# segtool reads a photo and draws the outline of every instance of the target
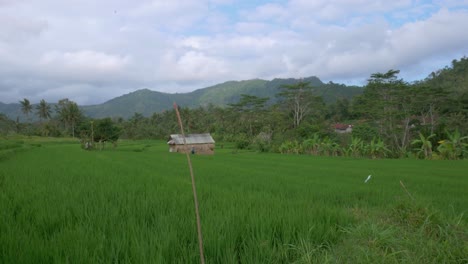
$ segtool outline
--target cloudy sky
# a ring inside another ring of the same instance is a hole
[[[264,79],[317,76],[324,81],[331,81],[349,84],[364,84],[371,73],[400,68],[402,77],[409,81],[422,79],[432,71],[450,64],[452,60],[468,55],[468,0],[436,0],[432,1],[412,0],[281,0],[274,1],[255,0],[98,0],[0,0],[0,102],[9,103],[27,98],[36,104],[41,98],[51,103],[65,97],[84,105],[101,103],[111,98],[143,88],[170,93],[185,92],[230,80]]]

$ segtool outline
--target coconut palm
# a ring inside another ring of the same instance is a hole
[[[41,124],[43,119],[49,119],[51,116],[51,108],[49,104],[48,105],[44,99],[42,99],[39,104],[39,105],[36,106],[36,113],[39,117]]]
[[[67,99],[61,99],[63,100],[59,100],[58,104],[56,106],[56,111],[58,115],[58,117],[65,125],[65,130],[68,130],[69,125],[72,133],[72,137],[74,137],[75,127],[75,126],[83,116],[81,111],[76,103]]]
[[[24,114],[25,114],[28,119],[29,117],[29,115],[32,111],[32,105],[31,105],[29,100],[25,98],[21,101],[19,101],[21,105],[21,109]]]
[[[74,137],[74,134],[75,126],[82,117],[83,115],[81,111],[76,103],[72,102],[69,106],[68,115],[68,119],[70,123],[72,131],[72,137]]]

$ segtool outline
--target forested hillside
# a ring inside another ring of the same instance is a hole
[[[177,102],[180,106],[192,108],[211,105],[224,107],[239,100],[242,94],[252,95],[262,97],[268,97],[270,105],[277,101],[276,95],[281,85],[296,83],[298,79],[288,78],[290,79],[276,79],[269,81],[259,79],[240,81],[229,81],[224,83],[201,89],[188,93],[179,93],[173,94],[165,93],[144,89],[120,96],[98,105],[80,106],[86,116],[95,118],[112,117],[130,118],[134,113],[140,113],[144,116],[148,117],[154,113],[158,113],[172,108],[173,102]],[[348,86],[340,84],[330,83],[325,84],[316,77],[310,77],[302,80],[310,82],[313,87],[316,94],[323,97],[328,104],[344,98],[349,99],[362,92],[362,87],[352,86]],[[5,114],[13,120],[17,117],[24,118],[21,112],[21,104],[0,104],[0,112]],[[34,114],[31,118],[35,119]]]
[[[146,89],[133,92],[113,99],[100,105],[86,106],[81,107],[86,115],[99,118],[106,117],[118,117],[129,118],[135,113],[139,113],[146,117],[172,108],[173,102],[177,102],[179,106],[193,108],[200,107],[205,107],[209,105],[224,107],[239,100],[243,94],[269,98],[267,104],[270,105],[277,102],[276,95],[282,85],[297,83],[300,80],[291,78],[289,79],[276,79],[269,81],[258,79],[242,81],[231,81],[198,90],[188,93],[172,94],[157,92]],[[313,86],[315,94],[323,97],[326,103],[332,103],[339,99],[350,99],[354,96],[362,93],[362,87],[350,86],[346,86],[341,84],[329,83],[325,84],[316,77],[310,77],[302,80],[309,82]]]
[[[420,83],[422,85],[427,85],[428,87],[437,88],[442,91],[448,94],[451,100],[451,104],[446,105],[447,108],[446,111],[455,111],[455,112],[459,109],[461,112],[468,113],[468,57],[464,57],[459,60],[453,60],[451,67],[446,67],[443,69],[431,73],[425,80]]]
[[[468,93],[468,57],[464,57],[459,60],[453,60],[452,65],[431,73],[423,82],[428,84],[428,85],[441,87],[441,88],[453,91],[453,92]]]
[[[16,117],[21,117],[21,108],[20,104],[16,103],[5,104],[5,103],[0,102],[0,113],[4,114],[6,116],[11,119],[16,119]]]

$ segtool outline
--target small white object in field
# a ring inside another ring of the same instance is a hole
[[[366,184],[371,178],[371,175],[369,175],[365,181]]]

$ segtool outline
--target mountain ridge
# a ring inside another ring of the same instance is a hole
[[[362,93],[363,88],[358,86],[348,86],[341,84],[329,83],[325,84],[318,77],[313,76],[301,79],[287,78],[288,79],[277,78],[270,81],[259,79],[255,79],[236,81],[228,81],[208,87],[202,88],[186,93],[167,93],[151,90],[147,88],[142,89],[118,96],[100,104],[90,105],[81,105],[80,107],[86,115],[93,118],[114,117],[130,118],[134,113],[140,113],[145,116],[149,116],[156,112],[161,112],[172,108],[173,102],[176,102],[179,106],[192,108],[201,106],[202,107],[210,105],[223,106],[237,102],[242,93],[262,97],[270,97],[269,103],[273,103],[277,100],[275,96],[278,92],[281,85],[292,84],[302,80],[309,82],[314,88],[317,95],[323,96],[326,102],[333,102],[340,98],[345,98],[350,99],[354,96]],[[5,104],[0,102],[0,112],[5,113],[10,119],[16,119],[19,115],[20,119],[24,119],[21,109],[21,105],[18,103]]]
[[[321,81],[318,77],[313,76],[302,79],[296,79],[292,78],[284,79],[277,78],[270,81],[260,79],[256,79],[237,81],[229,81],[204,88],[198,89],[188,93],[178,93],[172,94],[144,89],[138,90],[112,99],[102,104],[89,106],[82,106],[83,111],[89,116],[94,117],[120,117],[129,118],[135,113],[140,113],[146,116],[172,108],[173,102],[176,102],[179,106],[192,108],[201,106],[202,107],[210,105],[223,106],[237,102],[242,94],[247,94],[262,97],[269,97],[269,103],[274,103],[278,92],[281,85],[296,83],[301,80],[309,82],[314,88],[317,95],[323,96],[326,102],[333,102],[340,98],[345,98],[350,99],[355,95],[362,93],[362,87],[330,83],[326,84]]]

